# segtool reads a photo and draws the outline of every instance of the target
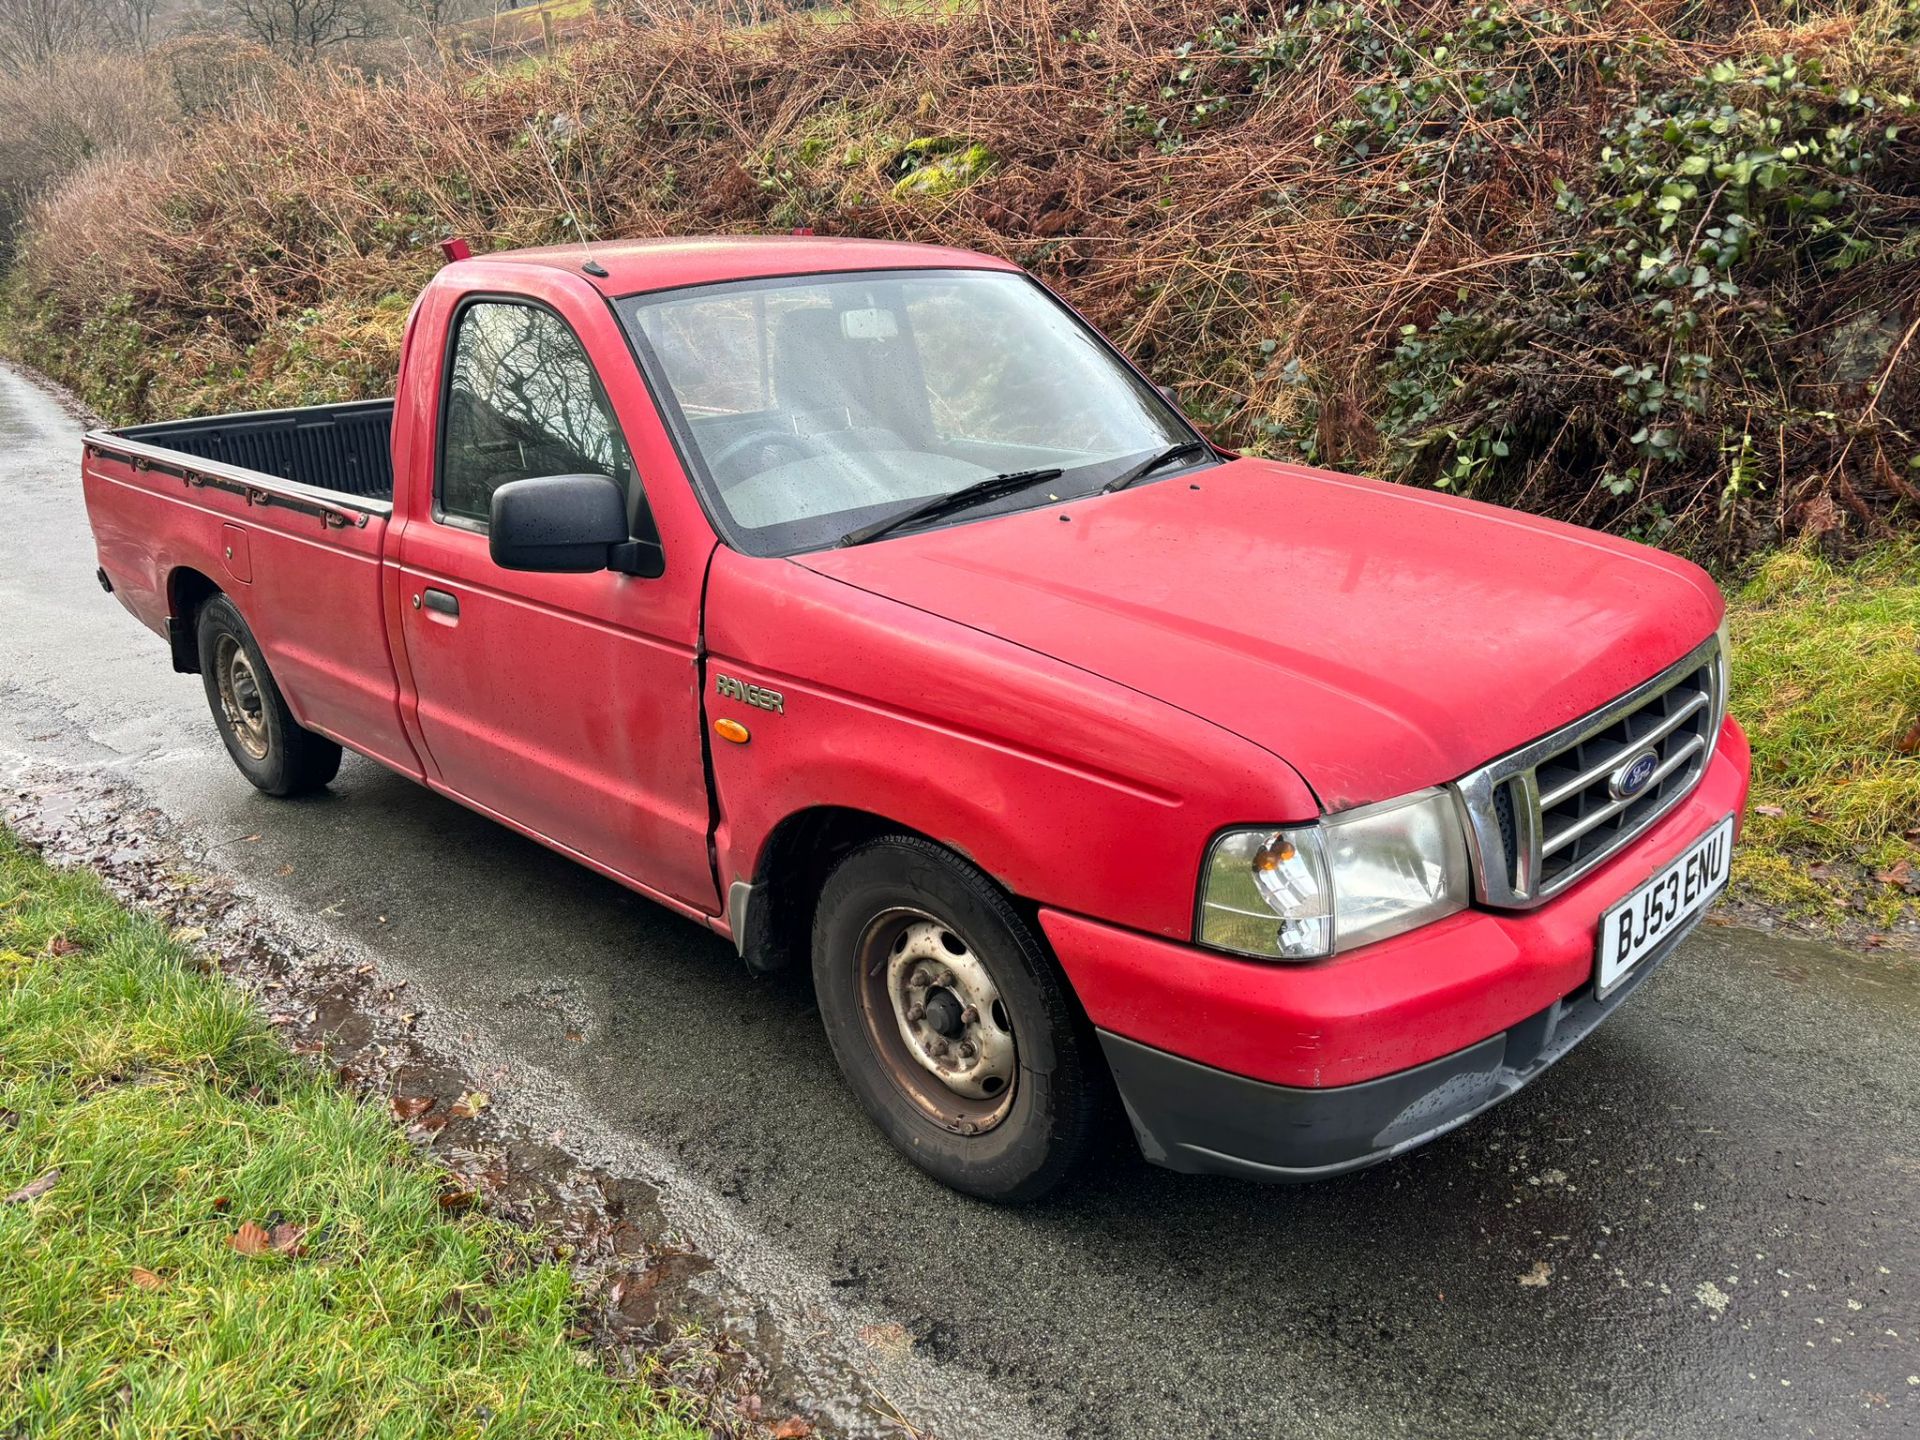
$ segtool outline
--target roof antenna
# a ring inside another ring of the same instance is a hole
[[[555,188],[556,195],[563,206],[566,217],[576,231],[585,256],[579,268],[586,274],[598,278],[606,278],[609,272],[592,258],[589,241],[576,211],[568,201],[566,189],[560,180],[543,138],[536,128],[529,127],[528,133],[538,149],[544,165]]]

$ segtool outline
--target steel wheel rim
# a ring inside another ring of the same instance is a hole
[[[987,966],[955,927],[923,911],[901,907],[880,913],[869,922],[856,945],[858,999],[868,1036],[888,1078],[930,1121],[958,1135],[978,1135],[999,1125],[1010,1111],[1018,1083],[1018,1056],[1009,1013]]]
[[[257,674],[243,646],[232,635],[222,635],[216,644],[214,662],[217,693],[223,714],[235,741],[248,756],[257,761],[265,759],[271,746],[263,691]]]

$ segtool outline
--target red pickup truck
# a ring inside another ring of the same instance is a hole
[[[1083,1159],[1116,1093],[1147,1158],[1178,1169],[1296,1180],[1347,1171],[1420,1145],[1515,1091],[1585,1036],[1647,978],[1723,889],[1748,781],[1749,749],[1728,708],[1723,602],[1702,570],[1639,545],[1469,501],[1217,451],[1148,380],[1051,293],[1004,261],[953,249],[800,237],[605,244],[457,260],[437,274],[413,309],[394,400],[156,424],[87,435],[83,475],[103,583],[198,675],[231,758],[258,788],[285,796],[328,784],[347,746],[588,865],[730,939],[756,971],[808,955],[831,1045],[861,1105],[902,1152],[949,1185],[1004,1201],[1039,1196]]]

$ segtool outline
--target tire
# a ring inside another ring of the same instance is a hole
[[[225,595],[214,595],[201,608],[195,626],[204,687],[215,724],[234,763],[253,785],[272,796],[287,797],[321,790],[337,775],[343,754],[340,745],[300,726],[286,705],[257,644],[239,611]]]
[[[813,926],[813,965],[818,1003],[835,1056],[858,1102],[898,1150],[943,1184],[984,1199],[1008,1204],[1035,1201],[1068,1178],[1096,1138],[1105,1090],[1094,1036],[1038,936],[986,874],[938,846],[917,837],[887,836],[864,843],[845,857],[823,887]]]

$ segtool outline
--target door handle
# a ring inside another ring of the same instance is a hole
[[[458,598],[453,594],[434,588],[429,587],[423,590],[423,600],[425,608],[440,614],[452,617],[458,617],[460,608]]]

